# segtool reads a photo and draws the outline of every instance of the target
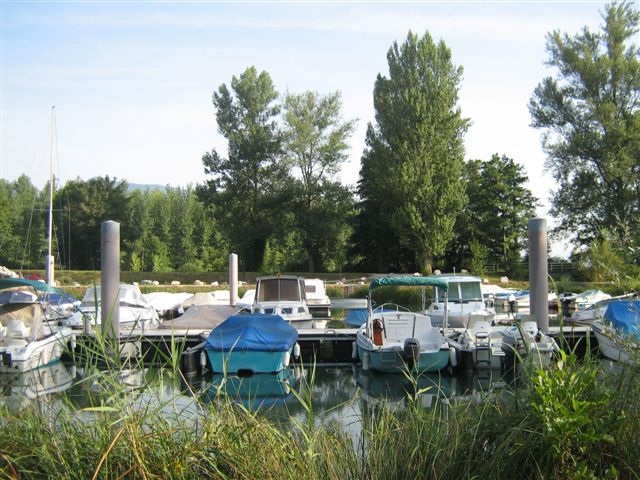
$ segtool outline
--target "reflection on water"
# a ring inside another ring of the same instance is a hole
[[[481,375],[424,374],[412,380],[401,374],[380,374],[364,371],[357,367],[303,369],[291,368],[277,374],[262,374],[245,377],[213,375],[185,379],[180,373],[156,368],[122,370],[113,372],[91,372],[57,363],[22,375],[0,376],[1,393],[0,404],[19,410],[31,403],[53,398],[63,398],[80,411],[103,405],[112,405],[119,409],[155,409],[168,418],[196,420],[203,415],[210,414],[210,406],[226,397],[267,418],[281,424],[288,424],[292,418],[304,424],[308,422],[308,411],[299,399],[311,390],[313,406],[313,420],[316,425],[338,425],[355,440],[360,436],[362,415],[382,404],[395,409],[405,408],[410,397],[426,408],[432,408],[437,399],[447,402],[478,400],[485,394],[504,385],[498,372],[485,372]]]

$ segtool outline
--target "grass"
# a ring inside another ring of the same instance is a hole
[[[76,360],[83,373],[79,386],[89,398],[79,405],[70,397],[43,398],[36,408],[16,411],[0,406],[0,478],[147,479],[239,478],[244,479],[313,479],[498,478],[638,478],[640,459],[636,452],[640,441],[640,370],[636,367],[626,367],[620,376],[606,371],[603,363],[588,356],[579,363],[572,352],[563,352],[557,364],[545,371],[524,369],[517,387],[489,393],[479,402],[461,402],[441,397],[429,410],[421,406],[417,378],[409,377],[416,385],[415,391],[406,398],[403,409],[392,408],[381,402],[363,404],[359,420],[363,429],[357,447],[340,426],[319,424],[315,419],[313,367],[296,392],[304,419],[289,423],[273,422],[221,395],[211,401],[190,388],[178,369],[181,346],[175,344],[163,358],[167,367],[159,371],[162,381],[149,381],[145,375],[134,376],[132,372],[143,372],[142,366],[113,354],[118,345],[97,337],[84,358]],[[169,383],[183,395],[168,398],[162,387]],[[107,363],[108,371],[97,368]]]

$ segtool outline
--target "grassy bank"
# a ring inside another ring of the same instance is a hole
[[[478,402],[460,402],[444,398],[428,410],[421,406],[418,392],[407,397],[404,410],[392,410],[383,403],[369,405],[361,415],[362,434],[357,446],[339,425],[318,426],[313,420],[313,377],[299,389],[299,400],[307,414],[307,421],[276,425],[223,396],[209,403],[186,389],[181,399],[189,398],[189,409],[176,400],[153,395],[154,386],[127,386],[118,375],[120,366],[103,373],[85,364],[83,387],[97,395],[89,405],[79,405],[66,401],[43,401],[35,408],[15,412],[3,407],[0,413],[0,478],[91,478],[190,479],[197,478],[302,479],[541,478],[638,478],[640,459],[636,452],[640,439],[640,377],[638,369],[629,369],[615,375],[604,369],[603,363],[589,359],[577,364],[574,355],[563,355],[552,369],[523,375],[520,387],[489,394]],[[166,370],[165,374],[180,379],[177,370]]]

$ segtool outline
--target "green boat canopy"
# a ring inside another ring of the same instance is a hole
[[[5,289],[20,287],[29,287],[33,288],[36,292],[44,292],[57,293],[61,291],[54,287],[49,286],[47,283],[41,281],[31,280],[19,278],[0,278],[0,290]]]
[[[396,277],[383,277],[374,279],[370,284],[369,289],[372,290],[381,286],[397,286],[436,287],[445,291],[448,291],[448,281],[445,279],[437,277],[403,276],[398,276]]]

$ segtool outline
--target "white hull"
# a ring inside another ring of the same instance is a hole
[[[593,323],[593,331],[597,339],[600,351],[604,357],[621,363],[630,364],[637,362],[640,354],[637,347],[630,342],[626,341],[616,334],[614,330],[598,321]]]
[[[0,372],[4,373],[9,372],[24,372],[45,366],[60,359],[63,352],[73,343],[75,338],[71,329],[62,327],[49,335],[39,340],[28,341],[20,339],[4,339],[0,344]]]

